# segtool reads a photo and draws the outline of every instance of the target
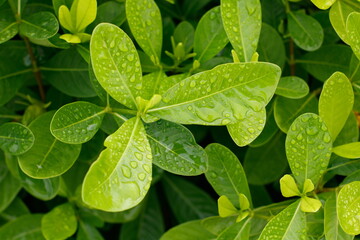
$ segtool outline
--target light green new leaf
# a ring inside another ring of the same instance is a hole
[[[13,155],[19,155],[24,153],[30,149],[33,145],[35,138],[33,134],[30,129],[25,126],[21,124],[12,122],[13,123],[6,123],[0,126],[0,148],[4,151]]]
[[[312,17],[301,12],[290,12],[288,15],[288,26],[289,32],[294,41],[296,45],[303,49],[307,51],[313,51],[318,49],[322,45],[324,34],[322,27],[318,21]]]
[[[287,77],[282,77],[280,80],[275,92],[275,94],[288,98],[295,99],[297,99],[305,97],[309,92],[309,87],[307,83],[302,79],[298,77],[294,76],[289,76]]]
[[[50,38],[56,34],[58,32],[59,28],[59,24],[56,18],[52,13],[48,12],[39,12],[25,18],[21,20],[19,27],[20,34],[24,35],[32,39],[41,40]]]
[[[239,210],[235,208],[231,201],[230,201],[226,195],[222,195],[224,196],[220,196],[220,197],[218,200],[218,208],[219,216],[222,217],[227,217],[241,213],[239,211]]]
[[[360,32],[359,28],[360,24],[360,13],[358,12],[353,12],[348,16],[346,24],[346,28],[349,41],[349,43],[354,53],[360,61]]]
[[[353,159],[360,158],[360,142],[353,142],[355,143],[351,143],[343,145],[338,146],[334,148],[333,147],[333,152],[339,156],[346,158]]]
[[[289,206],[273,218],[268,223],[260,235],[259,240],[269,240],[267,239],[276,240],[301,240],[305,238],[306,234],[306,218],[305,213],[300,210],[300,201],[297,201]]]
[[[154,0],[127,0],[125,9],[128,23],[132,33],[134,35],[135,39],[140,46],[144,51],[150,58],[154,58],[153,63],[159,63],[161,57],[162,41],[162,21],[160,11],[156,4]]]
[[[193,220],[195,221],[190,221],[176,226],[167,231],[160,239],[161,240],[185,240],[183,239],[190,240],[209,239],[213,239],[217,236],[213,234],[206,230],[201,224],[202,220]]]
[[[329,8],[329,7],[333,5],[336,0],[311,0],[311,1],[314,5],[320,9],[325,10]]]
[[[335,72],[324,84],[323,89],[320,96],[319,103],[319,114],[321,118],[325,123],[329,130],[331,136],[334,142],[344,125],[353,107],[354,101],[354,95],[353,91],[352,86],[346,75],[340,72]]]
[[[1,21],[0,24],[0,44],[5,42],[9,40],[15,36],[18,32],[18,26],[17,22],[5,22]]]
[[[43,217],[41,221],[41,230],[43,234],[47,240],[59,240],[66,239],[74,234],[77,229],[77,218],[73,207],[70,203],[66,203],[56,207],[46,214]]]
[[[76,32],[73,33],[83,32],[87,26],[95,20],[97,11],[97,1],[95,0],[74,0],[74,1],[71,7],[70,12],[72,23],[73,28]]]
[[[195,59],[197,59],[200,63],[205,62],[213,57],[223,49],[228,42],[227,36],[223,26],[219,7],[213,8],[203,15],[198,24],[195,31],[194,46],[194,53],[196,53]]]
[[[136,109],[137,105],[135,98],[141,95],[140,91],[142,88],[142,73],[138,54],[133,43],[123,30],[116,26],[108,23],[100,24],[94,29],[90,44],[91,60],[95,75],[101,85],[113,98],[129,108]]]
[[[237,122],[246,118],[246,113],[251,109],[256,112],[262,111],[273,95],[281,72],[279,67],[273,64],[265,63],[254,62],[250,63],[232,63],[219,65],[211,70],[198,73],[187,78],[181,81],[168,90],[163,96],[162,100],[157,107],[148,111],[149,114],[171,121],[186,124],[219,125],[224,125]]]
[[[297,182],[302,187],[306,179],[310,179],[315,186],[328,166],[332,148],[332,143],[330,134],[322,119],[318,115],[311,113],[305,113],[297,118],[292,124],[287,135],[285,145],[286,149],[286,153],[291,170]]]
[[[252,56],[256,51],[261,29],[261,5],[259,0],[221,0],[221,14],[225,31],[232,45],[239,57],[240,61],[245,62],[250,61]]]
[[[226,195],[232,203],[236,207],[240,208],[239,203],[239,194],[242,193],[251,201],[251,197],[245,173],[242,166],[240,162],[234,153],[224,146],[219,144],[214,143],[207,146],[205,150],[208,156],[208,160],[209,164],[208,170],[205,174],[208,181],[212,186],[219,196]]]
[[[320,200],[312,198],[306,196],[302,196],[300,200],[301,209],[304,213],[305,212],[313,213],[318,211],[322,205]]]
[[[21,182],[11,174],[6,165],[4,160],[2,159],[3,157],[2,153],[0,153],[0,193],[1,191],[0,198],[0,212],[1,212],[9,206],[16,196],[20,190],[21,188]]]
[[[53,135],[59,140],[66,143],[73,144],[78,144],[86,142],[90,140],[96,133],[100,127],[105,113],[104,109],[98,106],[91,103],[87,102],[78,101],[62,106],[54,115],[50,125],[50,130]]]
[[[250,218],[245,221],[239,222],[234,224],[222,232],[216,239],[217,240],[230,240],[228,239],[237,240],[248,240],[250,235],[250,229],[251,225]]]
[[[246,117],[242,120],[238,121],[238,122],[226,125],[228,131],[231,137],[238,146],[245,146],[249,144],[255,140],[261,133],[264,128],[266,121],[266,111],[264,107],[263,109],[258,112],[250,109],[246,112]]]
[[[360,214],[360,181],[355,181],[348,184],[343,187],[340,191],[337,198],[337,213],[339,222],[342,228],[347,234],[356,235],[360,234],[360,218],[358,217]]]
[[[73,24],[71,15],[69,10],[67,6],[63,5],[61,5],[58,10],[59,20],[61,25],[66,29],[73,33],[76,32],[76,29],[74,25]]]
[[[196,142],[193,136],[189,130],[181,125],[162,120],[153,123],[145,125],[146,133],[152,150],[153,158],[153,163],[165,170],[175,174],[191,176],[192,175],[199,175],[203,173],[207,170],[207,156],[205,152]]]
[[[119,129],[105,140],[104,145],[108,148],[101,152],[97,160],[93,163],[85,177],[82,189],[82,197],[84,202],[92,207],[106,211],[112,212],[125,210],[133,207],[140,203],[145,196],[150,187],[152,168],[151,163],[152,159],[151,150],[143,124],[139,118],[132,118],[124,123]]]
[[[300,196],[301,194],[296,183],[294,178],[291,175],[287,174],[280,179],[280,186],[281,192],[284,197],[289,197]]]
[[[31,215],[25,215],[7,223],[0,228],[0,239],[10,239],[15,240],[15,239],[38,240],[45,240],[44,236],[42,235],[41,228],[41,220],[43,216],[44,215],[38,214],[33,214]]]
[[[355,237],[350,235],[349,235],[344,232],[339,223],[337,212],[336,207],[337,209],[337,201],[335,192],[326,200],[324,208],[324,231],[326,239],[331,240],[351,240]]]
[[[29,128],[33,133],[35,137],[35,141],[32,148],[24,154],[19,156],[18,159],[20,167],[26,174],[34,178],[48,178],[58,176],[65,172],[73,165],[80,153],[81,145],[71,145],[63,143],[53,137],[50,131],[50,123],[53,116],[53,112],[48,112],[35,119],[29,126]]]

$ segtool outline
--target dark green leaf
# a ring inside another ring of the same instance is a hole
[[[43,216],[43,215],[38,214],[35,214],[31,215],[25,215],[16,219],[13,221],[9,222],[1,227],[0,230],[0,239],[9,239],[13,240],[17,239],[36,240],[41,240],[45,239],[42,234],[41,229],[41,220]]]
[[[58,32],[59,28],[59,24],[56,18],[52,13],[48,12],[39,12],[32,15],[21,20],[21,22],[19,28],[20,34],[24,35],[32,39],[42,40],[43,39],[47,39],[53,36]]]
[[[9,40],[15,36],[18,32],[18,26],[17,22],[5,22],[1,21],[0,24],[0,44],[5,42]]]
[[[29,209],[27,207],[20,198],[15,198],[11,203],[5,210],[0,213],[0,217],[8,221],[12,221],[16,219],[17,218],[30,213]]]
[[[33,145],[35,139],[33,134],[30,129],[23,125],[18,123],[6,123],[0,126],[0,148],[4,151],[9,153],[13,155],[19,155],[24,153],[30,149]]]
[[[237,240],[247,240],[249,239],[251,223],[250,222],[251,219],[249,218],[245,220],[244,220],[241,222],[235,224],[228,228],[219,235],[216,239],[219,240],[226,240],[230,239]]]
[[[189,240],[210,239],[214,239],[216,236],[212,234],[204,228],[203,228],[201,224],[201,220],[193,220],[195,221],[190,221],[176,226],[172,228],[163,235],[160,239],[161,240],[185,240],[183,239]]]

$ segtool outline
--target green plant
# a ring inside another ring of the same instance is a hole
[[[261,239],[354,239],[360,232],[360,145],[359,141],[360,81],[360,2],[356,0],[311,1],[287,0],[201,0],[197,1],[133,0],[120,1],[53,0],[51,5],[45,0],[0,0],[0,239],[102,239],[119,234],[119,239]]]

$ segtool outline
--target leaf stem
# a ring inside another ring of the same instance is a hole
[[[109,113],[115,116],[124,121],[124,122],[128,120],[129,119],[115,112],[111,112]]]
[[[21,119],[23,117],[20,115],[0,115],[0,118],[7,118],[17,120]]]
[[[296,74],[295,58],[294,49],[294,43],[292,38],[290,38],[289,41],[289,50],[290,58],[289,62],[290,68],[290,72],[291,76],[295,76]]]
[[[16,1],[18,2],[17,11],[18,18],[21,19],[21,0]]]

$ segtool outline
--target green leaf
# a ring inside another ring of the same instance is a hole
[[[110,1],[102,3],[98,8],[97,11],[97,15],[95,21],[90,25],[95,27],[97,25],[104,22],[111,23],[115,25],[120,26],[126,21],[125,4],[126,3],[115,1]]]
[[[12,221],[22,216],[30,213],[29,209],[27,207],[20,198],[15,198],[11,203],[5,210],[0,213],[0,217],[8,221]]]
[[[142,201],[150,187],[152,167],[151,164],[152,156],[150,147],[143,124],[139,118],[132,118],[124,123],[119,129],[105,140],[104,145],[108,148],[101,152],[100,156],[91,166],[84,180],[82,191],[82,198],[85,203],[95,208],[110,212],[121,211],[134,207]]]
[[[338,146],[334,148],[333,147],[333,152],[339,156],[346,158],[353,159],[360,158],[360,142],[353,142],[355,143],[351,143],[343,145]]]
[[[39,12],[25,18],[21,20],[19,27],[20,34],[24,35],[32,39],[36,39],[39,40],[51,38],[53,36],[58,32],[59,28],[59,24],[56,18],[52,13],[48,12]]]
[[[322,44],[324,36],[323,30],[320,24],[317,20],[312,17],[301,12],[289,12],[288,17],[288,28],[289,32],[295,43],[298,46],[302,49],[308,51],[314,51],[318,49]]]
[[[349,65],[352,54],[350,47],[343,45],[327,45],[322,47],[316,51],[305,54],[301,59],[297,59],[296,62],[298,63],[307,70],[307,72],[314,76],[317,80],[324,81],[330,77],[334,72],[339,71],[345,73],[349,72]]]
[[[49,240],[65,239],[73,235],[77,229],[77,220],[73,206],[69,203],[65,203],[56,207],[46,214],[43,217],[41,221],[41,230],[46,239]]]
[[[324,208],[324,231],[326,239],[333,240],[351,240],[355,237],[347,234],[346,234],[340,226],[336,210],[337,204],[336,194],[334,193],[326,200]]]
[[[194,53],[196,53],[195,59],[196,59],[201,63],[211,59],[212,58],[223,49],[228,42],[227,36],[223,26],[219,7],[215,7],[210,9],[207,13],[203,15],[198,24],[195,31],[194,46]]]
[[[329,163],[332,147],[332,141],[328,129],[322,120],[318,115],[311,113],[305,113],[297,118],[292,124],[287,135],[285,146],[286,148],[286,153],[291,170],[297,182],[302,187],[306,179],[310,179],[315,186],[325,171]]]
[[[24,154],[18,157],[19,164],[22,170],[28,175],[34,178],[40,178],[40,179],[58,176],[67,171],[74,163],[78,157],[81,149],[81,145],[71,145],[60,142],[53,137],[50,131],[50,123],[53,116],[53,112],[48,112],[35,119],[29,126],[29,128],[33,133],[35,137],[35,141],[32,148]]]
[[[77,234],[76,240],[90,240],[88,239],[95,240],[102,240],[104,239],[98,230],[94,227],[93,226],[82,221],[80,221],[79,224],[79,228]]]
[[[233,47],[237,53],[239,58],[242,62],[246,62],[250,61],[251,57],[255,53],[257,46],[261,28],[261,6],[259,0],[250,0],[246,1],[236,0],[221,0],[221,14],[225,30],[230,41]]]
[[[240,208],[239,201],[239,194],[242,193],[251,201],[251,197],[245,173],[242,166],[240,162],[234,153],[224,146],[219,144],[214,143],[207,146],[205,150],[208,156],[208,160],[209,164],[208,170],[205,174],[207,180],[212,186],[219,196],[226,195],[232,203],[232,204],[238,208]]]
[[[141,95],[140,92],[142,88],[142,79],[140,61],[134,45],[126,33],[116,26],[107,23],[100,24],[94,29],[90,45],[91,60],[95,75],[102,87],[116,100],[128,107],[133,109],[137,108],[136,97]]]
[[[217,236],[208,231],[202,226],[201,221],[202,220],[193,220],[195,221],[190,221],[176,226],[167,231],[160,239],[161,240],[185,240],[183,239],[190,240],[209,239],[213,239]]]
[[[213,216],[217,215],[217,207],[215,202],[206,192],[195,185],[179,177],[167,174],[169,175],[163,175],[162,182],[165,191],[165,195],[168,200],[171,209],[179,223],[189,221],[195,219],[201,219],[206,217]]]
[[[298,77],[294,76],[289,76],[287,77],[282,77],[280,80],[275,92],[275,94],[282,96],[287,98],[296,99],[302,98],[309,94],[309,87],[307,83],[302,79]]]
[[[151,99],[152,95],[158,94],[162,95],[167,90],[175,84],[176,82],[173,81],[171,77],[167,77],[164,71],[160,70],[161,71],[156,71],[143,76],[142,97],[145,99]]]
[[[71,32],[76,32],[75,26],[74,26],[72,21],[72,17],[69,10],[67,6],[63,5],[61,5],[58,10],[59,19],[60,23],[63,27]]]
[[[0,212],[1,212],[9,206],[16,196],[20,190],[21,189],[21,185],[20,181],[13,176],[12,175],[8,169],[3,158],[3,156],[1,152],[0,154],[0,193],[1,191],[0,200]]]
[[[360,61],[360,31],[358,26],[360,25],[360,13],[358,12],[353,12],[348,16],[346,24],[346,29],[349,41],[349,43],[354,53]]]
[[[171,121],[186,124],[221,125],[238,122],[246,117],[246,112],[250,109],[257,112],[261,111],[270,100],[274,93],[280,74],[280,69],[275,65],[267,63],[233,63],[220,65],[211,70],[202,72],[189,77],[178,83],[167,91],[163,96],[162,102],[155,108],[148,111],[149,114]],[[182,112],[180,117],[178,112]]]
[[[134,35],[135,39],[140,46],[148,56],[155,59],[154,64],[159,63],[161,57],[162,41],[162,23],[160,11],[156,4],[154,0],[128,0],[125,7],[126,11],[127,20],[132,33]]]
[[[145,125],[146,133],[152,150],[153,158],[153,163],[165,170],[175,174],[192,176],[190,175],[199,175],[207,171],[207,157],[205,152],[196,142],[193,136],[189,130],[181,125],[162,120],[153,123]]]
[[[324,84],[323,89],[320,96],[319,103],[319,115],[324,121],[329,130],[331,136],[334,142],[344,125],[353,107],[354,101],[354,95],[352,87],[350,82],[347,77],[343,73],[339,72],[335,72]]]
[[[284,197],[289,197],[300,196],[301,194],[296,183],[294,178],[291,175],[287,174],[280,179],[280,186],[281,192]]]
[[[44,215],[38,214],[34,214],[30,215],[25,215],[7,223],[0,228],[0,239],[16,239],[37,240],[41,240],[45,239],[41,231],[41,220],[43,216]]]
[[[232,203],[226,195],[222,195],[218,200],[218,208],[219,216],[222,217],[228,217],[233,215],[237,215],[240,213],[238,209],[236,209]]]
[[[307,179],[304,181],[302,193],[304,194],[307,193],[312,192],[315,188],[315,187],[311,180],[309,179]]]
[[[317,7],[323,10],[325,10],[332,6],[336,1],[337,0],[326,0],[328,1],[320,0],[311,0],[312,3]]]
[[[338,146],[343,145],[349,143],[355,142],[359,139],[359,135],[357,119],[353,111],[351,111],[347,120],[344,126],[333,144],[333,146]]]
[[[30,129],[23,125],[18,123],[6,123],[0,126],[0,148],[4,151],[9,153],[13,155],[19,155],[24,153],[30,149],[33,145],[35,139],[33,134]]]
[[[282,37],[279,34],[274,28],[269,25],[265,23],[262,23],[261,31],[258,45],[257,50],[259,54],[259,61],[270,62],[276,64],[281,68],[283,68],[286,60],[285,48]]]
[[[201,223],[204,228],[208,231],[214,234],[214,235],[218,235],[222,232],[228,228],[233,225],[236,220],[236,216],[226,217],[228,218],[223,218],[219,216],[212,216],[214,217],[210,217],[203,219]]]
[[[18,32],[18,26],[17,22],[5,22],[1,21],[0,24],[0,44],[5,42],[9,40],[15,36]]]
[[[84,102],[78,101],[63,106],[55,113],[51,122],[50,129],[51,133],[59,140],[66,143],[73,144],[78,144],[86,142],[90,140],[96,133],[100,127],[105,113],[104,109],[98,106],[88,102]]]
[[[88,25],[94,21],[96,17],[97,7],[97,1],[95,0],[74,0],[74,1],[71,7],[70,12],[72,23],[73,29],[76,31],[72,33],[74,33],[83,32]]]
[[[337,198],[337,209],[338,219],[341,226],[345,233],[352,235],[356,235],[360,234],[360,221],[359,217],[360,211],[360,181],[355,181],[344,186],[340,191]]]
[[[309,213],[317,212],[319,210],[322,205],[320,201],[320,200],[312,198],[306,197],[308,196],[303,196],[300,201],[301,209],[304,212],[311,212]]]
[[[249,218],[248,220],[236,223],[222,232],[216,239],[219,240],[226,240],[230,239],[235,240],[248,240],[250,235],[250,231],[251,223]]]
[[[274,104],[274,114],[275,120],[279,128],[285,133],[287,133],[293,121],[299,116],[304,113],[312,112],[313,113],[318,113],[318,102],[315,94],[310,94],[305,97],[300,99],[290,99],[283,97],[277,97]]]
[[[264,128],[266,120],[266,111],[264,107],[263,109],[258,112],[250,109],[246,112],[246,116],[244,119],[232,124],[229,124],[226,126],[228,130],[230,135],[234,141],[238,146],[245,146],[249,144],[255,140],[261,133]]]
[[[175,42],[175,44],[177,44],[181,42],[183,44],[184,48],[186,54],[190,52],[193,47],[194,43],[194,32],[195,32],[194,28],[190,23],[186,21],[182,21],[181,23],[177,25],[174,31],[173,35]]]
[[[268,239],[275,240],[300,240],[306,238],[306,220],[305,213],[300,210],[300,201],[296,201],[296,202],[292,204],[285,209],[273,218],[270,221],[266,226],[260,235],[259,240],[264,240]]]

